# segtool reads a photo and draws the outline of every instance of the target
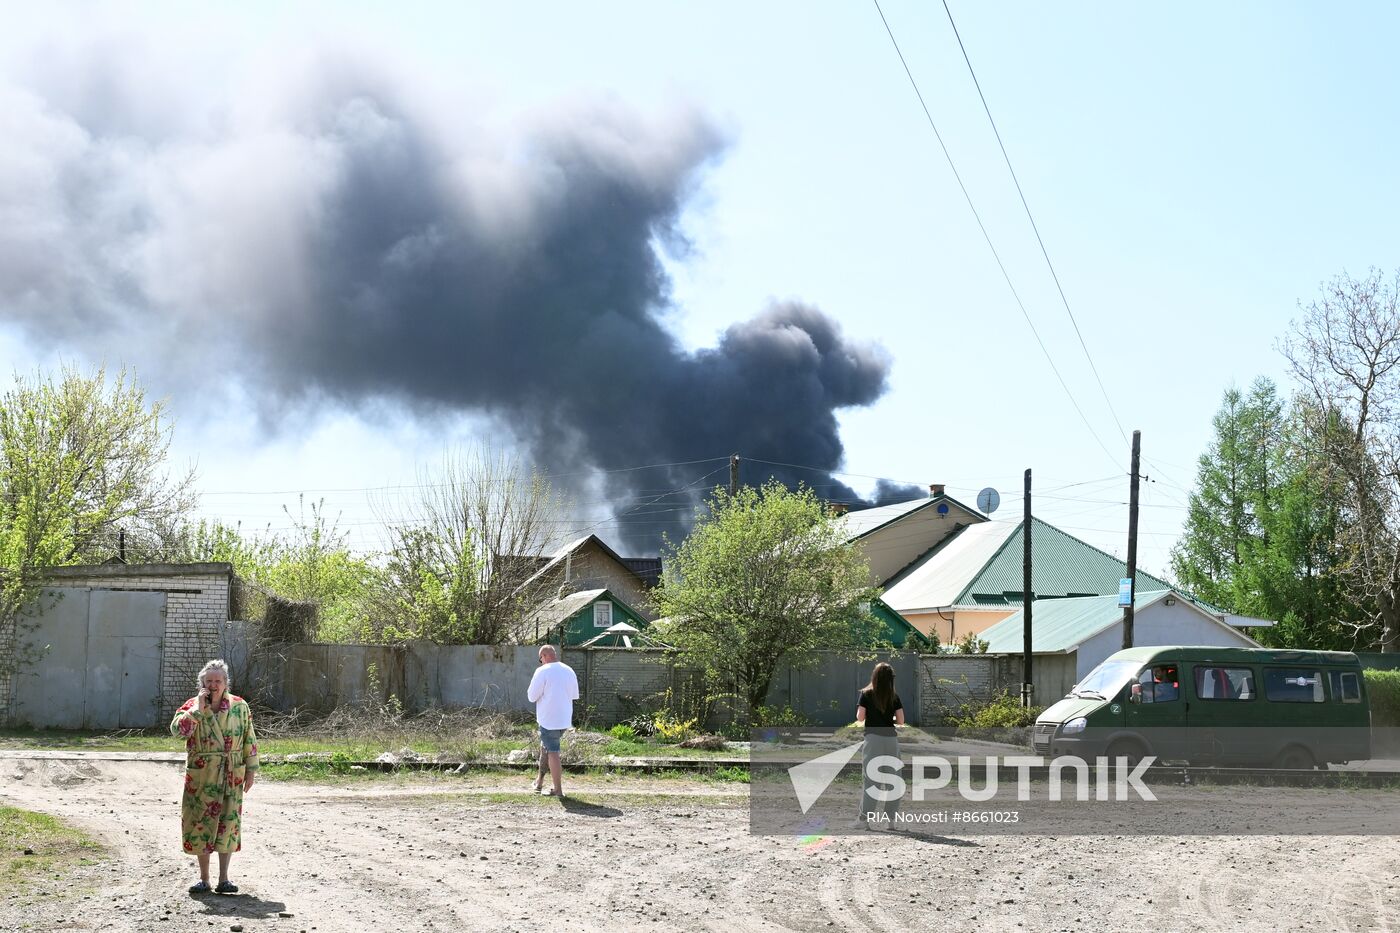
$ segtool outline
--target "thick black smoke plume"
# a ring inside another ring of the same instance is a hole
[[[469,113],[429,108],[410,82],[322,59],[301,78],[203,100],[176,83],[103,81],[7,80],[0,91],[0,245],[0,318],[34,340],[94,357],[126,359],[180,394],[238,381],[271,418],[328,402],[350,408],[394,402],[422,415],[467,411],[488,414],[548,472],[611,471],[646,463],[692,461],[740,452],[747,483],[772,475],[814,486],[828,498],[858,503],[860,496],[830,475],[752,463],[749,458],[833,469],[843,461],[836,410],[872,404],[885,391],[889,360],[877,347],[850,341],[822,311],[798,302],[777,303],[728,328],[714,348],[688,354],[664,325],[671,296],[659,250],[684,255],[678,220],[704,166],[722,152],[725,138],[710,121],[690,110],[649,122],[612,107],[584,107],[506,132],[473,126]],[[722,473],[697,484],[716,464],[606,474],[630,548],[645,549],[686,524],[686,511],[660,511],[727,479]],[[918,490],[881,489],[883,499],[911,498]],[[656,500],[651,491],[683,487],[685,495]]]

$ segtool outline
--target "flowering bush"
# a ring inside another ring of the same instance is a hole
[[[683,720],[664,710],[655,714],[653,721],[654,733],[658,742],[666,744],[675,744],[695,735],[695,727],[697,720],[693,718]]]

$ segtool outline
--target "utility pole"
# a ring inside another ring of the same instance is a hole
[[[1140,449],[1141,431],[1135,430],[1132,436],[1130,491],[1129,533],[1127,559],[1127,577],[1129,581],[1128,605],[1124,607],[1123,626],[1123,649],[1133,648],[1133,635],[1139,510],[1139,487]]]
[[[1030,707],[1033,702],[1032,657],[1032,605],[1033,601],[1032,582],[1032,515],[1031,496],[1032,472],[1028,467],[1024,475],[1023,560],[1023,645],[1024,653],[1021,698],[1023,707]]]
[[[738,453],[731,454],[729,467],[730,467],[729,494],[732,498],[737,492],[739,476],[739,463],[740,459]]]

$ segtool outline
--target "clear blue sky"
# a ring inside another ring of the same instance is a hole
[[[198,22],[174,4],[108,20],[74,9],[27,22],[12,10],[0,51],[6,82],[23,85],[37,58],[73,48],[122,60],[134,33],[159,50],[192,99],[220,93],[221,81],[309,47],[337,47],[389,59],[456,104],[506,123],[601,98],[659,119],[674,108],[697,107],[725,128],[731,144],[703,176],[683,219],[693,250],[669,263],[676,301],[670,324],[690,349],[712,346],[719,332],[776,298],[802,298],[839,320],[850,337],[882,343],[893,359],[890,390],[877,404],[841,415],[850,483],[865,489],[867,476],[946,485],[969,501],[983,485],[1001,489],[1004,518],[1018,513],[1021,470],[1033,467],[1043,498],[1036,514],[1112,552],[1125,549],[1128,446],[1093,378],[1037,248],[941,5],[887,0],[884,9],[971,194],[1048,349],[1111,457],[1085,428],[1021,316],[953,179],[871,3],[381,4],[253,5]],[[1334,273],[1400,265],[1400,202],[1395,161],[1400,110],[1393,42],[1400,16],[1391,4],[1050,4],[953,2],[953,13],[1077,319],[1125,431],[1141,428],[1146,459],[1141,564],[1162,572],[1222,390],[1263,374],[1287,381],[1277,346],[1300,302]],[[310,413],[289,436],[268,438],[247,419],[174,398],[180,456],[197,459],[207,492],[307,489],[339,512],[361,546],[373,546],[376,528],[363,492],[321,492],[412,481],[415,462],[473,434],[472,421],[444,427]],[[207,512],[282,526],[277,506],[294,495],[208,496]],[[61,357],[88,362],[77,350],[35,350],[11,327],[0,337],[0,359],[21,370]]]

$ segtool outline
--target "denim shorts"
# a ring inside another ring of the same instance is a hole
[[[548,753],[559,753],[561,740],[562,736],[566,730],[564,729],[546,729],[542,727],[539,730],[541,743],[544,751]]]

